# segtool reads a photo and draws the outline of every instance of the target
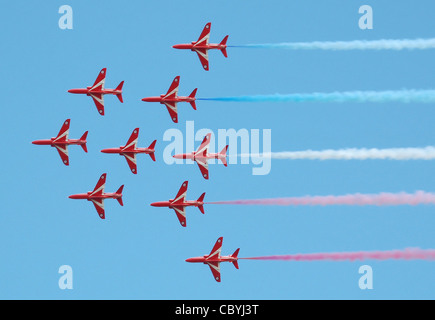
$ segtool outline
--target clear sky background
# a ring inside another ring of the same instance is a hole
[[[272,129],[272,151],[294,151],[308,149],[422,147],[435,144],[434,105],[411,103],[253,103],[198,101],[196,112],[187,104],[179,104],[179,124],[172,123],[163,105],[140,102],[141,98],[165,93],[175,75],[181,75],[180,95],[186,95],[198,86],[198,98],[253,94],[300,93],[363,90],[434,89],[435,51],[300,51],[228,48],[228,60],[216,51],[210,52],[210,72],[202,70],[195,53],[171,49],[172,44],[194,42],[207,22],[212,22],[211,42],[216,43],[229,33],[228,45],[278,42],[434,38],[433,1],[402,1],[398,3],[367,1],[249,1],[38,1],[10,1],[1,3],[0,14],[1,41],[0,60],[2,97],[0,123],[1,138],[0,298],[54,299],[435,299],[435,262],[422,261],[306,262],[240,261],[240,270],[225,262],[221,265],[222,283],[215,282],[207,265],[185,263],[185,258],[208,254],[217,238],[224,237],[222,254],[230,254],[240,246],[240,257],[298,253],[402,249],[407,247],[434,248],[434,206],[367,207],[270,207],[205,205],[205,216],[195,208],[186,208],[188,228],[181,228],[172,210],[148,206],[152,202],[173,198],[184,180],[189,180],[188,199],[195,199],[205,191],[207,201],[331,194],[434,191],[434,161],[303,161],[273,160],[270,175],[252,176],[252,165],[210,165],[210,181],[203,180],[196,165],[166,165],[162,159],[165,129],[177,128],[185,132],[185,120],[194,120],[196,129]],[[125,79],[123,105],[113,96],[105,97],[106,116],[100,117],[90,97],[67,94],[68,89],[91,85],[102,67],[107,67],[106,88],[113,88]],[[146,147],[157,138],[155,163],[146,155],[138,155],[138,175],[132,175],[123,157],[99,153],[101,149],[123,145],[135,127],[140,127],[139,146]],[[88,129],[88,155],[79,146],[70,146],[70,167],[63,166],[55,148],[31,145],[32,140],[55,137],[66,118],[71,118],[70,138],[78,138]],[[124,208],[114,200],[105,200],[106,220],[99,219],[91,202],[67,199],[70,194],[92,190],[102,172],[107,172],[106,191],[113,192],[124,183]],[[374,30],[360,30],[358,7],[365,4],[373,5]],[[73,30],[60,30],[58,8],[65,3],[73,8]],[[373,290],[358,289],[359,267],[366,264],[373,268]],[[59,266],[72,266],[74,290],[59,290]]]

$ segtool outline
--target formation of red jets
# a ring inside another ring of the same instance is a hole
[[[69,93],[78,94],[84,94],[91,97],[100,115],[105,115],[104,95],[109,94],[114,95],[123,103],[122,91],[124,80],[114,89],[105,89],[105,82],[107,69],[103,68],[99,73],[93,85],[82,88],[68,90]],[[155,146],[157,141],[155,140],[146,148],[137,147],[139,132],[139,128],[135,128],[124,147],[101,149],[102,153],[123,155],[132,173],[137,175],[137,159],[136,155],[141,153],[148,154],[155,162]],[[196,87],[189,96],[177,96],[180,82],[180,76],[176,76],[166,94],[162,94],[158,96],[142,98],[144,102],[158,102],[165,105],[173,122],[178,124],[178,117],[177,102],[188,102],[196,111]],[[57,136],[49,139],[32,141],[36,145],[48,145],[56,148],[64,165],[69,166],[68,145],[80,145],[84,151],[88,152],[86,144],[88,131],[83,134],[80,139],[68,139],[71,119],[66,119],[63,124]],[[227,167],[227,157],[228,145],[218,153],[208,153],[211,136],[210,132],[204,138],[197,150],[190,153],[172,155],[177,159],[188,159],[196,162],[204,179],[209,179],[208,159],[218,159]],[[104,199],[116,199],[123,207],[122,193],[124,184],[114,193],[104,193],[107,175],[105,172],[100,176],[94,190],[83,193],[70,195],[69,198],[91,201],[101,219],[105,219]],[[218,44],[209,44],[211,23],[207,23],[197,41],[186,44],[177,44],[172,48],[181,49],[186,49],[196,52],[204,70],[209,71],[208,50],[215,49],[219,50],[227,57],[226,44],[228,35]],[[175,198],[165,201],[150,203],[155,207],[166,207],[173,209],[181,225],[186,228],[186,220],[185,207],[196,206],[204,215],[204,193],[196,200],[186,200],[188,181],[184,181]],[[239,249],[229,256],[220,256],[223,237],[220,237],[217,241],[209,255],[187,259],[186,262],[200,262],[209,265],[215,280],[220,282],[220,262],[226,261],[231,262],[238,268],[237,257]]]

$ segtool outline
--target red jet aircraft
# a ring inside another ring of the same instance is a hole
[[[117,200],[121,206],[123,206],[122,193],[124,185],[123,185],[114,193],[104,193],[105,184],[106,180],[106,173],[101,175],[101,176],[97,183],[97,184],[93,191],[85,193],[79,194],[70,195],[69,198],[74,199],[85,199],[89,201],[92,201],[101,219],[105,219],[104,199],[111,198]]]
[[[85,94],[92,97],[95,104],[100,114],[104,116],[104,94],[112,94],[117,96],[121,103],[123,103],[122,93],[122,89],[124,82],[123,80],[115,89],[104,89],[105,80],[106,74],[106,68],[103,68],[100,72],[94,84],[85,88],[76,89],[72,89],[68,90],[69,93],[78,94]]]
[[[237,270],[239,269],[238,262],[238,255],[240,248],[237,249],[232,255],[226,256],[221,256],[221,250],[223,239],[223,237],[219,237],[209,255],[206,255],[199,257],[190,258],[186,259],[186,262],[195,263],[201,263],[208,264],[213,275],[213,276],[217,282],[221,282],[220,269],[220,262],[229,262],[233,263]]]
[[[217,49],[221,51],[225,57],[227,57],[227,53],[226,49],[227,47],[226,43],[228,39],[228,35],[226,35],[222,41],[218,44],[208,44],[210,33],[211,23],[207,23],[204,28],[200,36],[196,42],[192,42],[189,44],[178,44],[173,46],[173,48],[178,49],[188,49],[197,53],[202,66],[207,72],[209,69],[208,50],[213,49]]]
[[[208,159],[218,159],[227,167],[227,163],[226,159],[227,155],[228,145],[224,147],[220,153],[208,153],[208,149],[211,136],[211,132],[204,137],[204,138],[200,146],[197,150],[190,153],[184,154],[179,154],[173,155],[174,158],[179,159],[189,159],[194,161],[197,163],[202,175],[205,179],[209,179],[208,166]]]
[[[118,148],[114,148],[104,149],[100,151],[104,153],[109,153],[118,154],[124,156],[133,174],[137,174],[136,154],[143,153],[149,154],[152,160],[156,161],[154,153],[155,151],[155,145],[157,140],[153,141],[148,148],[137,148],[137,144],[139,131],[139,128],[135,128],[132,133],[125,146],[121,146]]]
[[[177,96],[178,90],[179,88],[180,76],[176,76],[173,81],[167,93],[156,97],[147,97],[140,100],[147,102],[158,102],[161,104],[165,104],[169,112],[171,118],[174,123],[178,123],[178,119],[177,104],[179,102],[189,102],[195,111],[196,110],[195,97],[197,91],[196,87],[189,96],[185,97]]]
[[[70,126],[70,119],[67,119],[63,124],[56,138],[53,138],[45,140],[36,140],[31,143],[38,145],[49,145],[56,148],[61,158],[63,163],[68,166],[69,164],[68,145],[80,145],[86,153],[87,151],[86,140],[88,132],[87,130],[80,139],[68,139],[69,130]]]
[[[185,200],[188,185],[188,181],[184,181],[182,185],[177,194],[175,198],[168,201],[157,202],[151,203],[151,206],[158,207],[168,207],[174,210],[180,223],[184,227],[186,227],[186,220],[185,207],[192,206],[196,206],[200,210],[203,215],[204,213],[204,208],[203,208],[205,193],[202,194],[198,199],[199,200],[193,201]]]

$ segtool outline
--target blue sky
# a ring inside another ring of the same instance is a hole
[[[162,158],[165,131],[174,127],[185,131],[185,121],[195,121],[195,129],[272,129],[272,151],[360,147],[392,148],[433,145],[435,112],[433,104],[365,103],[255,103],[198,101],[196,112],[187,104],[179,104],[179,124],[173,124],[162,105],[140,102],[141,98],[165,93],[175,75],[181,75],[180,94],[186,95],[198,86],[198,97],[366,90],[433,89],[434,51],[324,52],[228,48],[228,60],[218,52],[210,52],[210,72],[203,71],[195,54],[170,48],[174,44],[195,41],[206,22],[212,22],[211,42],[216,43],[229,33],[229,44],[378,39],[432,38],[435,25],[432,15],[435,5],[429,1],[401,1],[399,6],[383,2],[329,1],[156,1],[152,2],[78,1],[11,1],[2,3],[0,13],[2,36],[1,64],[2,110],[0,128],[3,141],[1,162],[0,267],[0,299],[435,299],[435,275],[432,261],[305,262],[240,261],[240,271],[229,264],[221,264],[222,283],[215,283],[207,266],[185,263],[186,258],[209,253],[217,237],[224,236],[223,253],[228,255],[240,246],[240,256],[346,251],[402,249],[408,247],[435,248],[433,229],[435,221],[434,206],[368,207],[242,207],[205,205],[205,216],[195,208],[187,208],[187,228],[181,227],[171,209],[149,207],[149,203],[174,197],[183,180],[189,180],[188,199],[196,199],[204,191],[208,201],[312,195],[433,190],[433,161],[273,161],[270,175],[252,176],[252,165],[211,165],[209,181],[202,179],[195,165],[166,165]],[[113,88],[124,79],[124,104],[111,96],[106,97],[106,116],[99,116],[90,98],[66,93],[68,89],[91,85],[102,67],[107,67],[106,87]],[[157,138],[157,163],[142,154],[138,158],[138,175],[131,174],[124,158],[100,153],[101,149],[123,145],[134,128],[140,127],[139,146],[145,147]],[[66,118],[71,118],[70,138],[78,138],[88,129],[88,155],[76,146],[70,147],[70,167],[63,166],[54,148],[31,145],[32,140],[54,137]],[[106,220],[100,220],[90,202],[67,199],[70,194],[90,191],[103,171],[107,173],[106,191],[114,191],[124,183],[124,208],[114,200],[106,200]],[[370,3],[374,12],[374,30],[358,29],[358,7]],[[365,263],[373,267],[374,290],[360,290],[358,268]],[[73,268],[74,290],[59,290],[59,266],[68,264]],[[65,3],[73,8],[73,30],[58,29],[59,7]]]

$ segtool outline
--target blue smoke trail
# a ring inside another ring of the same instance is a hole
[[[428,39],[413,39],[389,40],[385,39],[368,41],[370,40],[339,41],[325,41],[303,42],[288,42],[272,44],[273,43],[259,44],[253,44],[229,46],[229,47],[246,48],[260,48],[275,49],[277,48],[295,50],[402,50],[406,49],[411,50],[435,49],[435,38]]]
[[[221,101],[232,102],[402,102],[406,103],[410,102],[431,103],[435,103],[435,90],[401,90],[399,91],[355,91],[343,92],[321,93],[299,94],[284,94],[262,95],[231,96],[227,97],[199,98],[197,100]]]

